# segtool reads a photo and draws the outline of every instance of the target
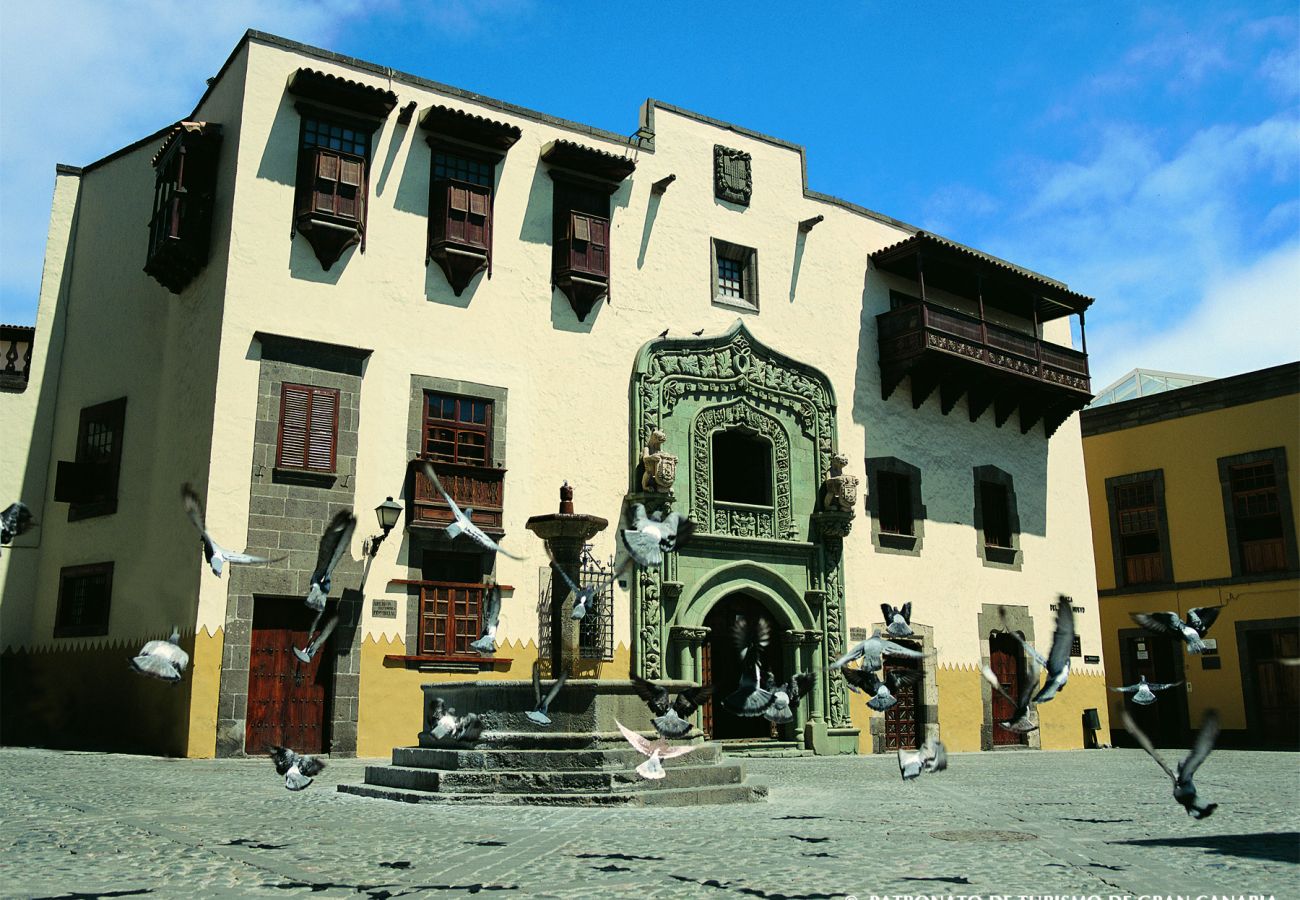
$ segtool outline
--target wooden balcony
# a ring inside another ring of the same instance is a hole
[[[35,333],[35,326],[0,325],[0,388],[19,392],[25,390],[28,384]]]
[[[490,535],[502,535],[504,469],[434,461],[433,465],[443,487],[462,510],[473,508],[472,522]],[[408,512],[408,526],[414,528],[442,528],[454,520],[451,508],[420,470],[420,458],[411,461],[410,469],[413,480],[412,500]]]
[[[883,398],[887,399],[906,376],[911,379],[912,405],[918,409],[938,387],[941,410],[946,416],[964,394],[968,397],[970,421],[975,422],[991,405],[999,428],[1019,409],[1021,432],[1026,433],[1042,420],[1049,436],[1070,414],[1086,405],[1091,398],[1087,354],[1039,340],[1028,334],[928,302],[913,302],[877,316]]]

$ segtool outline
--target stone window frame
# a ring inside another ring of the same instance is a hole
[[[126,415],[127,397],[123,397],[82,408],[80,412],[75,458],[78,470],[88,481],[93,480],[102,494],[96,499],[70,503],[67,520],[71,522],[115,514],[118,506]],[[91,429],[98,427],[112,434],[112,444],[106,461],[101,466],[91,459]],[[99,476],[92,479],[89,473]]]
[[[973,491],[974,497],[973,520],[976,554],[986,567],[1020,571],[1023,565],[1023,553],[1020,542],[1021,530],[1013,476],[995,465],[973,466]],[[1007,501],[1007,514],[1011,546],[1006,548],[986,544],[984,539],[983,524],[984,513],[981,486],[985,481],[1000,485],[1005,489]]]
[[[895,457],[866,457],[865,466],[867,481],[866,506],[871,524],[872,543],[877,552],[900,555],[920,556],[924,540],[924,523],[927,517],[926,508],[922,501],[922,478],[920,468]],[[911,496],[913,535],[896,534],[882,531],[880,525],[879,494],[878,490],[879,476],[882,472],[907,477]]]
[[[710,238],[711,294],[712,302],[717,305],[752,312],[760,312],[757,249],[734,243],[718,238]],[[741,297],[733,297],[720,293],[719,268],[718,262],[720,258],[734,261],[741,264]]]
[[[1275,447],[1217,458],[1217,464],[1224,509],[1227,542],[1232,576],[1236,578],[1275,577],[1300,571],[1300,556],[1297,552],[1297,543],[1291,494],[1289,482],[1285,447]],[[1271,461],[1274,469],[1287,566],[1284,572],[1249,573],[1244,570],[1238,539],[1230,472],[1235,466]]]
[[[112,604],[112,592],[114,569],[114,561],[62,567],[60,571],[58,597],[52,637],[58,638],[108,636]],[[70,604],[65,604],[65,599],[74,580],[103,577],[105,582],[102,617],[98,616],[94,622],[73,624],[68,622]]]
[[[1146,481],[1153,482],[1154,498],[1157,514],[1157,530],[1165,577],[1157,582],[1138,582],[1134,584],[1167,584],[1175,581],[1170,542],[1163,468],[1106,478],[1105,486],[1116,588],[1131,587],[1125,576],[1125,558],[1122,551],[1117,494],[1120,488]]]

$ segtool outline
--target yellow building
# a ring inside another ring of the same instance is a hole
[[[579,638],[587,675],[707,679],[724,695],[738,676],[728,631],[737,614],[769,617],[777,636],[764,661],[778,678],[813,669],[817,686],[783,731],[708,708],[702,723],[713,737],[770,752],[883,752],[937,734],[955,751],[1016,742],[993,723],[996,701],[977,667],[989,662],[1010,680],[1025,661],[998,613],[1042,649],[1050,642],[1058,593],[1074,598],[1080,641],[1069,689],[1043,709],[1029,747],[1081,747],[1087,709],[1106,707],[1096,599],[1077,412],[1090,396],[1086,354],[1071,348],[1069,319],[1093,302],[1062,283],[806,187],[802,147],[650,99],[631,139],[258,32],[249,32],[185,119],[83,168],[58,168],[30,391],[34,442],[0,487],[34,508],[43,525],[0,561],[5,740],[215,756],[256,752],[272,740],[342,754],[378,755],[416,740],[425,682],[526,677],[547,640],[548,560],[526,520],[555,511],[562,482],[575,487],[577,511],[609,518],[583,566],[602,598]],[[825,665],[880,622],[882,603],[912,602],[925,679],[889,715],[873,715]],[[698,536],[660,568],[611,584],[616,531],[631,500],[692,514]],[[332,583],[340,625],[310,665],[295,662],[313,617],[303,604],[324,523],[350,506],[361,521]],[[184,482],[196,486],[217,541],[275,561],[209,574],[179,500]],[[175,689],[131,675],[123,658],[176,625],[193,660]],[[445,535],[450,510],[411,465],[432,459],[452,493],[520,561]],[[487,578],[504,585],[496,655],[472,653]],[[369,511],[393,496],[405,519],[381,542]]]
[[[1159,741],[1181,743],[1209,709],[1219,710],[1226,743],[1247,746],[1300,746],[1300,669],[1279,660],[1300,658],[1300,561],[1297,557],[1297,508],[1293,500],[1300,458],[1300,363],[1293,363],[1085,410],[1082,415],[1083,440],[1109,687],[1131,685],[1144,675],[1151,682],[1185,684],[1159,694],[1155,705],[1139,708],[1117,693],[1110,695],[1112,732],[1118,742],[1126,741],[1117,717],[1126,702],[1140,725]],[[1133,613],[1171,610],[1186,619],[1187,609],[1222,607],[1208,633],[1212,649],[1201,655],[1187,654],[1181,641],[1142,629],[1130,618]]]

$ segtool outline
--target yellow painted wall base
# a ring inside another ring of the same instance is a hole
[[[983,709],[981,695],[982,676],[976,667],[946,664],[941,664],[936,673],[939,695],[940,738],[949,752],[976,751],[981,750],[981,726],[983,722]]]
[[[213,758],[215,754],[217,713],[222,659],[224,644],[224,630],[217,627],[215,634],[210,635],[203,629],[196,635],[191,657],[189,680],[191,700],[186,755],[192,758]]]

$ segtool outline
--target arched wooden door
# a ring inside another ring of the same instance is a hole
[[[302,663],[291,650],[307,646],[313,613],[303,605],[300,598],[285,599],[257,597],[255,601],[251,638],[245,745],[245,754],[252,755],[264,753],[273,745],[282,745],[300,752],[315,753],[328,752],[336,631],[324,644],[309,663]]]
[[[733,640],[733,627],[738,615],[753,621],[764,616],[772,626],[772,644],[761,654],[762,671],[771,673],[779,684],[785,679],[777,628],[773,618],[758,601],[748,595],[738,593],[725,596],[706,614],[705,623],[711,632],[702,656],[702,683],[713,684],[713,696],[703,708],[705,729],[711,740],[736,740],[770,738],[774,736],[774,725],[762,716],[738,717],[724,708],[720,701],[738,688],[741,672],[741,665]]]
[[[1020,689],[1020,676],[1023,670],[1023,654],[1019,643],[1012,635],[996,632],[990,635],[990,667],[1004,691],[1012,697],[1018,696]],[[1015,705],[997,692],[992,691],[992,741],[995,747],[1026,744],[1026,736],[1005,728],[997,723],[1013,718],[1015,714]]]

